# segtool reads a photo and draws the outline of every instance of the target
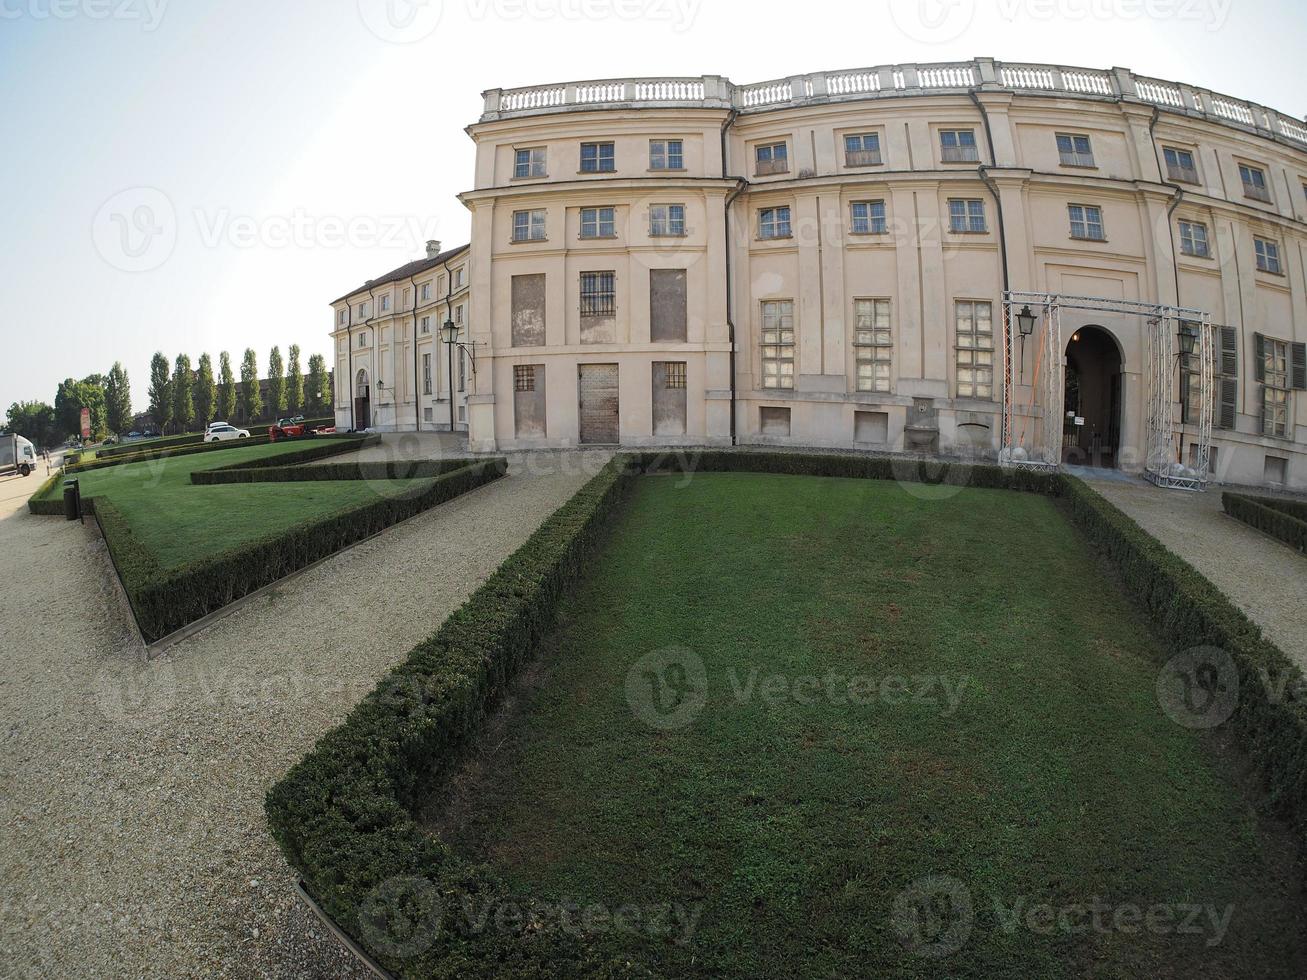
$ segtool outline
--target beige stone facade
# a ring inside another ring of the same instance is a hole
[[[1002,427],[1005,289],[1203,309],[1216,327],[1212,475],[1229,482],[1307,487],[1307,124],[1252,103],[1127,72],[977,61],[958,64],[859,69],[738,86],[718,76],[569,83],[485,93],[485,112],[468,130],[477,147],[474,187],[460,196],[472,214],[470,336],[478,368],[466,405],[472,449],[499,450],[618,441],[625,446],[774,444],[998,456]],[[1054,350],[1059,392],[1045,408],[1032,390],[1040,337],[1022,345],[1010,369],[1014,444],[1045,410],[1065,416],[1067,457],[1138,469],[1145,453],[1148,318],[1065,308]],[[1178,357],[1173,376],[1177,463],[1193,462],[1199,387],[1191,357]]]

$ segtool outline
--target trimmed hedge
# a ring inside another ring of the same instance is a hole
[[[56,471],[44,480],[37,489],[28,499],[28,509],[30,514],[44,516],[62,516],[63,512],[62,493],[51,499],[43,499],[55,486],[61,486],[64,478],[62,473]]]
[[[148,450],[103,458],[99,457],[86,463],[78,463],[65,466],[64,473],[72,475],[81,472],[137,462],[178,457],[200,453],[265,444],[271,441],[265,436],[252,436],[245,439],[224,441],[216,443],[199,443]]]
[[[1300,552],[1307,552],[1307,521],[1295,515],[1300,512],[1307,517],[1307,505],[1294,501],[1286,501],[1273,498],[1255,497],[1226,492],[1222,496],[1222,505],[1226,514],[1281,541]]]
[[[470,458],[367,463],[358,461],[307,466],[290,466],[226,468],[191,473],[192,483],[199,485],[271,482],[295,482],[410,479],[435,477],[463,468],[477,460]]]
[[[171,448],[203,442],[203,431],[185,434],[126,442],[96,450],[97,458],[120,455],[165,448]],[[251,438],[267,434],[273,423],[264,423],[246,426],[234,426],[249,431]],[[314,419],[306,419],[306,426],[317,427],[326,424],[335,424],[334,416]]]
[[[1179,649],[1208,643],[1228,650],[1239,665],[1242,695],[1234,724],[1265,774],[1278,808],[1301,830],[1307,829],[1307,714],[1292,685],[1298,671],[1214,586],[1083,482],[1061,474],[959,464],[918,466],[890,458],[783,453],[714,452],[635,453],[616,457],[555,513],[432,636],[418,645],[365,699],[267,794],[266,808],[273,837],[323,909],[380,963],[398,976],[614,976],[642,971],[631,963],[606,961],[585,936],[520,929],[479,931],[456,912],[466,900],[493,911],[498,901],[512,902],[530,923],[532,901],[512,895],[490,867],[468,863],[415,823],[413,812],[453,763],[455,750],[474,734],[508,681],[531,657],[553,624],[559,601],[575,584],[638,473],[738,471],[892,479],[1012,489],[1065,497],[1071,520],[1113,564],[1168,643]],[[1269,697],[1258,670],[1289,680],[1283,700]]]
[[[205,557],[165,571],[152,561],[144,562],[135,557],[145,552],[125,520],[104,525],[110,553],[130,556],[119,564],[122,578],[145,642],[151,643],[256,590],[405,519],[503,476],[508,464],[503,457],[479,461],[436,478],[418,491],[389,496],[385,495],[324,518],[309,519],[214,556]]]

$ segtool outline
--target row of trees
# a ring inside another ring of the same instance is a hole
[[[81,380],[69,378],[59,384],[53,406],[40,401],[14,402],[7,411],[6,430],[22,435],[42,447],[52,447],[81,432],[81,415],[84,408],[89,412],[92,439],[102,439],[109,433],[126,431],[132,420],[130,385],[127,371],[116,361],[107,375],[93,374]]]
[[[257,421],[265,417],[272,419],[289,414],[324,411],[331,403],[330,378],[323,355],[315,354],[309,358],[307,379],[301,369],[299,346],[292,344],[288,349],[288,361],[284,362],[279,347],[274,346],[270,352],[266,382],[267,405],[260,382],[257,355],[253,349],[245,349],[240,368],[240,382],[236,381],[229,352],[220,352],[218,373],[215,378],[212,360],[207,353],[201,355],[194,369],[188,354],[179,354],[171,365],[164,353],[156,352],[152,358],[149,392],[149,414],[161,432],[171,431],[183,432],[192,427],[202,427],[215,420]]]

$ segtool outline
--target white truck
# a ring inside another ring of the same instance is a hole
[[[0,475],[7,475],[13,473],[26,477],[36,469],[37,458],[34,446],[29,440],[12,433],[0,432]]]

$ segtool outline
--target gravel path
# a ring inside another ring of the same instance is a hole
[[[542,454],[515,457],[508,477],[424,514],[273,588],[146,664],[102,543],[91,526],[31,516],[17,509],[36,484],[0,502],[0,617],[8,632],[0,692],[5,728],[0,764],[0,975],[8,977],[350,977],[364,974],[291,893],[293,878],[267,832],[262,806],[265,791],[367,692],[381,674],[431,631],[607,459],[600,454]]]
[[[1303,627],[1303,612],[1307,602],[1307,558],[1254,529],[1223,514],[1219,486],[1202,493],[1160,489],[1142,481],[1099,480],[1086,475],[1096,490],[1140,524],[1143,528],[1209,578],[1287,654],[1307,670],[1307,631]]]

